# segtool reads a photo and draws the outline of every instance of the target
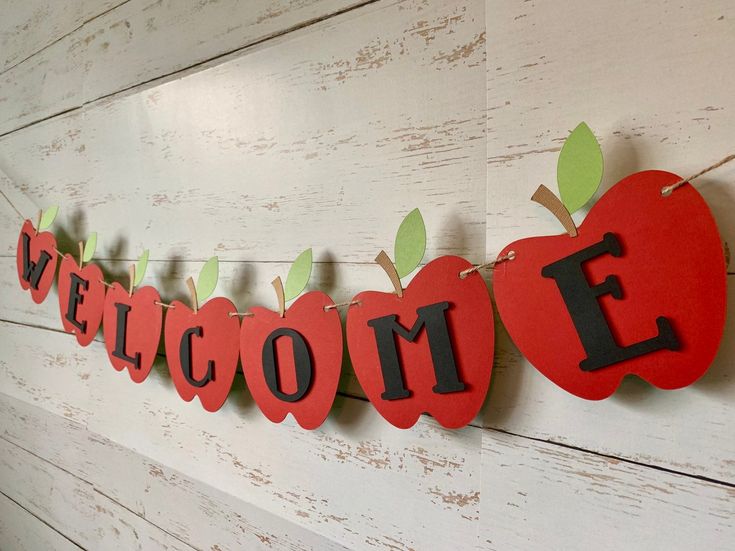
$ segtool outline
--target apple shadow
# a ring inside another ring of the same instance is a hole
[[[223,285],[225,294],[233,303],[236,307],[238,312],[243,312],[248,310],[252,305],[253,287],[252,283],[255,279],[256,268],[250,263],[246,262],[229,263],[220,263],[221,267],[226,264],[225,271],[230,272],[224,279]]]
[[[489,388],[479,415],[483,427],[502,427],[515,408],[523,386],[525,372],[528,367],[524,358],[513,342],[501,321],[493,301],[493,310],[495,318],[495,348],[491,380]]]
[[[342,331],[342,347],[343,351],[339,382],[336,395],[325,422],[329,422],[346,429],[359,423],[365,414],[364,408],[349,407],[349,400],[367,401],[355,375],[349,355],[346,339],[346,312],[342,307],[338,310]],[[339,289],[337,262],[333,254],[326,250],[320,256],[314,267],[313,275],[307,289],[319,289],[328,295],[334,300],[333,293]]]
[[[464,257],[473,262],[484,262],[484,245],[485,241],[484,236],[480,243],[469,243],[466,226],[467,222],[465,218],[464,221],[459,213],[451,212],[444,220],[439,232],[428,232],[427,241],[427,245],[433,242],[435,246],[437,257],[445,255],[460,256]],[[433,260],[433,258],[424,258],[423,263]],[[482,247],[482,252],[478,252],[478,247]],[[481,227],[485,227],[484,219]]]

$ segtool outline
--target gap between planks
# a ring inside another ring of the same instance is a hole
[[[183,74],[221,59],[238,54],[274,39],[358,9],[377,3],[383,0],[367,0],[359,4],[345,8],[301,22],[286,29],[278,31],[245,45],[234,48],[201,61],[188,65],[177,70],[168,72],[106,94],[84,101],[80,105],[33,120],[16,128],[0,134],[0,139],[36,125],[85,108],[90,105],[119,95],[123,95],[129,92],[142,90],[152,84],[163,81],[177,75],[184,76]],[[108,13],[130,1],[126,0],[103,13]],[[69,33],[65,37],[74,32],[99,16],[94,17]],[[38,53],[37,52],[25,59],[29,59]]]
[[[76,547],[85,551],[87,551],[85,548],[65,534],[25,507],[20,503],[0,490],[0,494],[11,502],[43,524]],[[0,436],[5,441],[12,445],[24,451],[28,451],[12,442],[11,442]]]
[[[97,14],[86,19],[80,24],[66,33],[42,47],[27,56],[1,71],[0,72],[0,77],[9,71],[34,57],[82,28],[89,23],[115,10],[132,0],[123,0],[117,4]]]
[[[150,521],[140,514],[125,505],[114,498],[99,490],[95,485],[62,467],[14,442],[0,435],[0,439],[47,464],[53,468],[61,471],[75,479],[91,486],[93,491],[119,506],[148,524],[165,533],[189,548],[194,549],[190,544],[174,534]],[[81,549],[86,549],[36,515],[8,496],[0,490],[3,495],[43,523]]]
[[[552,439],[545,439],[508,431],[503,429],[486,426],[471,422],[467,426],[476,429],[504,434],[519,438],[552,445],[582,453],[586,453],[609,460],[618,461],[624,463],[684,477],[691,479],[710,483],[729,488],[735,489],[735,483],[720,480],[643,462],[627,458],[604,453],[597,451],[556,441]],[[47,331],[71,335],[62,330],[43,326],[8,320],[0,318],[0,322],[18,326]],[[335,395],[348,399],[370,402],[366,397],[339,391]],[[165,354],[157,353],[157,357],[165,358]],[[102,344],[101,340],[95,338],[94,342]],[[238,373],[242,372],[238,365]]]

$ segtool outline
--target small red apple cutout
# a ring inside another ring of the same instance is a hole
[[[77,263],[70,254],[65,254],[61,262],[58,280],[58,288],[60,312],[63,327],[66,332],[73,333],[81,346],[86,346],[92,342],[100,326],[103,314],[105,293],[103,274],[100,268],[94,264],[84,264],[90,262],[95,252],[97,238],[96,233],[91,233],[85,245],[79,242],[79,251],[80,257]]]
[[[286,310],[284,302],[296,298],[308,284],[312,265],[312,252],[310,248],[297,257],[289,272],[284,293],[280,277],[273,281],[279,300],[279,312],[255,306],[243,320],[240,335],[240,352],[246,383],[263,414],[274,423],[281,423],[290,412],[301,427],[309,430],[317,428],[324,422],[334,401],[340,377],[343,349],[342,329],[339,315],[335,308],[328,308],[334,303],[324,292],[312,291],[301,296]]]
[[[643,171],[627,177],[616,184],[592,207],[582,225],[577,230],[566,207],[546,188],[539,188],[533,199],[551,208],[568,230],[566,234],[523,239],[506,247],[500,255],[515,251],[515,260],[496,265],[492,281],[498,310],[509,334],[523,355],[549,379],[572,394],[591,400],[603,399],[614,393],[624,376],[634,374],[661,389],[677,389],[693,383],[707,370],[717,351],[724,327],[726,303],[726,283],[724,254],[716,224],[702,196],[689,184],[664,197],[661,189],[681,179],[677,175],[661,171]],[[582,204],[590,198],[596,176],[586,183]],[[585,188],[584,172],[575,183]]]
[[[487,392],[493,363],[494,341],[493,313],[488,290],[482,277],[476,271],[465,276],[460,273],[473,267],[469,262],[457,256],[444,256],[431,261],[418,272],[405,290],[399,280],[414,270],[422,260],[425,248],[425,228],[420,212],[416,208],[403,220],[396,239],[396,266],[382,250],[376,260],[388,274],[396,292],[390,293],[371,291],[361,292],[352,300],[358,303],[347,311],[347,339],[350,356],[357,377],[367,396],[382,416],[398,428],[408,428],[414,425],[422,413],[429,413],[445,428],[459,428],[470,422],[480,410]]]
[[[156,357],[161,334],[163,316],[159,293],[154,287],[148,286],[136,289],[144,276],[148,259],[148,250],[144,250],[136,266],[131,264],[129,289],[124,289],[120,283],[114,282],[106,294],[104,306],[103,331],[106,349],[112,366],[118,371],[128,370],[130,378],[137,383],[143,382],[150,372]]]
[[[231,388],[237,368],[239,352],[239,336],[240,322],[236,315],[236,308],[228,299],[220,297],[211,299],[200,307],[198,302],[209,297],[216,287],[218,276],[218,257],[211,257],[201,270],[196,287],[191,277],[187,281],[192,300],[192,309],[179,301],[173,301],[166,315],[164,331],[164,338],[168,367],[176,389],[182,399],[189,402],[197,395],[205,411],[216,412],[224,403]]]
[[[29,290],[33,301],[40,304],[45,300],[52,286],[56,270],[58,260],[55,237],[51,232],[45,231],[53,222],[58,212],[58,206],[53,206],[39,214],[39,218],[35,230],[30,220],[25,220],[19,236],[16,259],[17,271],[21,287],[25,290]]]

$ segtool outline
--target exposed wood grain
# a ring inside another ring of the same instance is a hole
[[[0,134],[82,105],[90,101],[180,70],[360,4],[367,0],[260,0],[256,1],[130,0],[81,27],[26,61],[6,71],[2,76],[3,85],[0,92]]]
[[[207,259],[214,251],[223,259],[291,262],[306,247],[324,247],[336,261],[372,262],[380,249],[391,249],[400,220],[415,207],[420,207],[428,228],[427,259],[447,252],[483,261],[485,248],[485,123],[483,3],[415,1],[373,4],[260,45],[241,57],[151,89],[105,101],[0,138],[0,167],[17,186],[2,189],[19,205],[25,195],[34,205],[62,204],[57,227],[75,238],[88,231],[98,231],[102,249],[116,248],[132,259],[146,246],[154,259]],[[2,231],[1,251],[14,251],[17,230]],[[451,56],[458,49],[467,55]]]
[[[303,431],[290,417],[280,425],[271,424],[259,411],[239,378],[225,406],[215,415],[205,412],[197,402],[186,404],[177,395],[163,366],[157,365],[144,384],[136,385],[107,365],[106,352],[97,342],[82,350],[66,335],[50,332],[38,340],[38,330],[0,323],[4,352],[0,362],[0,388],[3,394],[66,418],[126,448],[197,480],[197,485],[207,485],[349,548],[380,547],[406,549],[474,547],[479,502],[477,491],[480,454],[480,428],[447,431],[425,417],[411,430],[401,431],[387,424],[367,402],[340,397],[326,423],[316,431]]]
[[[683,550],[694,549],[731,550],[735,531],[735,489],[675,475],[544,443],[518,439],[495,431],[485,431],[483,435],[481,505],[479,548],[504,550],[537,548],[556,549],[642,550],[659,549]]]
[[[4,495],[0,493],[0,548],[17,551],[36,551],[41,549],[63,551],[77,551],[81,548],[74,544],[59,533]]]
[[[3,5],[0,23],[0,74],[9,68],[19,64],[42,49],[72,32],[86,21],[121,3],[124,0],[74,0],[62,2],[51,0],[17,0]]]
[[[132,513],[98,491],[90,484],[73,476],[54,465],[5,440],[0,438],[0,491],[49,525],[85,549],[119,549],[192,551],[192,548]]]

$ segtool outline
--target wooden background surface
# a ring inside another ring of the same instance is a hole
[[[256,303],[276,307],[270,284],[306,246],[314,246],[316,265],[311,285],[343,301],[365,288],[387,289],[389,284],[372,260],[379,249],[390,248],[398,223],[413,206],[422,208],[428,228],[427,259],[450,252],[481,263],[517,237],[559,232],[555,221],[528,198],[539,183],[554,184],[557,153],[568,131],[585,119],[599,136],[606,160],[605,189],[632,171],[657,167],[687,175],[733,151],[735,122],[735,5],[728,0],[698,2],[434,0],[202,0],[12,0],[0,6],[0,188],[27,217],[51,203],[63,207],[55,230],[65,251],[91,230],[99,233],[98,258],[110,279],[123,275],[144,246],[152,250],[148,278],[168,300],[186,295],[184,280],[215,252],[223,262],[219,291],[243,309]],[[731,549],[735,538],[735,324],[731,315],[719,355],[706,376],[688,390],[665,392],[628,379],[615,396],[599,404],[575,399],[545,379],[521,357],[501,328],[491,389],[481,415],[466,429],[447,432],[426,416],[410,431],[394,430],[365,400],[348,367],[331,417],[318,431],[304,432],[291,420],[274,426],[260,414],[239,377],[224,408],[214,415],[178,398],[163,363],[139,386],[111,369],[100,341],[82,350],[61,328],[55,292],[39,307],[18,287],[14,257],[20,222],[10,206],[0,200],[0,549],[431,549]],[[726,167],[697,183],[716,215],[724,239],[735,245],[735,168]],[[730,275],[729,308],[735,308],[735,275]]]

